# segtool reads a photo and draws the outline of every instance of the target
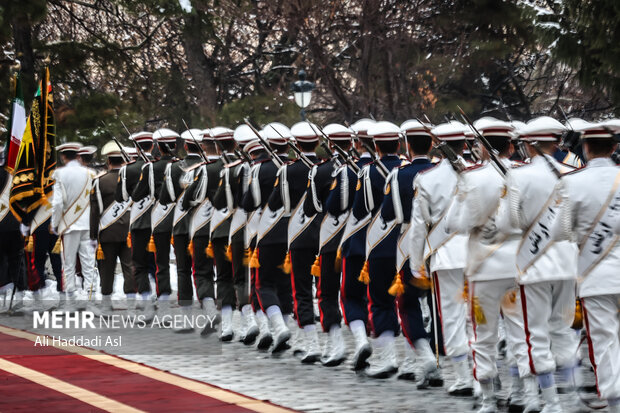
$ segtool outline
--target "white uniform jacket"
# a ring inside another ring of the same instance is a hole
[[[467,262],[464,274],[471,280],[480,281],[515,278],[517,273],[516,262],[516,253],[521,237],[521,230],[514,228],[507,234],[498,231],[496,223],[496,216],[499,204],[505,185],[504,179],[492,164],[486,163],[463,172],[458,183],[456,200],[451,207],[447,217],[449,231],[455,231],[468,236]],[[507,159],[501,161],[510,169],[510,163]]]
[[[498,228],[505,233],[511,233],[515,228],[522,230],[524,234],[535,223],[541,211],[554,192],[558,179],[550,169],[544,158],[537,156],[532,159],[531,163],[509,171],[506,178],[507,195],[502,199],[497,219]],[[577,266],[577,245],[570,241],[560,241],[552,244],[525,272],[518,275],[518,283],[527,284],[548,281],[572,279],[576,278]],[[558,170],[565,173],[565,168],[551,156],[546,156]]]
[[[89,200],[90,190],[90,183],[94,177],[92,172],[87,168],[83,166],[76,160],[72,160],[63,167],[56,169],[53,176],[55,180],[53,191],[51,224],[54,229],[58,228],[60,222],[63,217],[69,208],[73,206],[79,198],[85,195],[84,191],[89,190],[86,199]],[[69,225],[65,231],[65,233],[82,230],[90,230],[90,205],[87,201],[85,208],[77,220]]]
[[[457,175],[448,160],[444,159],[436,166],[418,174],[414,180],[414,194],[411,223],[412,227],[410,241],[410,264],[412,271],[417,271],[424,263],[425,256],[429,253],[426,238],[430,229],[446,218],[446,214],[451,204],[454,200],[457,181]],[[431,256],[430,271],[464,268],[467,236],[451,234],[449,240],[444,244]]]
[[[587,166],[583,169],[563,177],[565,194],[562,203],[559,218],[562,222],[555,226],[556,231],[555,236],[561,239],[574,239],[579,246],[589,236],[603,205],[607,200],[620,170],[611,159],[603,158],[595,158],[588,162]],[[617,238],[615,244],[608,253],[584,278],[580,278],[578,295],[582,297],[620,293],[620,243]]]

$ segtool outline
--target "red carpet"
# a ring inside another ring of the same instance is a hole
[[[135,409],[154,412],[213,412],[236,413],[260,411],[265,412],[284,412],[286,409],[231,392],[222,390],[214,386],[200,382],[191,381],[171,374],[130,362],[111,356],[98,353],[90,357],[51,347],[37,347],[37,355],[19,355],[23,354],[33,354],[33,341],[27,338],[15,337],[9,329],[3,328],[0,334],[0,349],[10,349],[11,355],[0,355],[0,361],[4,360],[30,370],[15,374],[3,370],[20,369],[12,364],[0,365],[0,411],[31,411],[37,408],[44,408],[46,412],[57,411],[101,411],[98,406],[110,411],[119,409],[118,405],[113,409],[97,403],[89,404],[87,395],[80,400],[66,394],[70,391],[54,389],[54,384],[48,384],[44,381],[33,382],[28,375],[31,370],[47,375],[83,390],[102,396],[101,400],[121,403],[125,405],[125,410]],[[102,362],[92,358],[100,357],[108,362]],[[117,367],[108,363],[121,365]]]

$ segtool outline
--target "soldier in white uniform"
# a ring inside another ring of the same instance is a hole
[[[572,385],[576,361],[577,337],[571,328],[575,307],[576,245],[568,241],[550,242],[549,224],[553,218],[556,199],[554,190],[558,181],[558,174],[568,170],[552,157],[556,142],[565,128],[560,122],[548,117],[540,117],[529,122],[518,133],[525,143],[531,159],[531,164],[509,171],[506,180],[507,195],[502,199],[497,221],[500,231],[510,235],[515,228],[524,231],[517,253],[518,282],[519,287],[528,355],[528,362],[519,362],[520,376],[536,375],[546,404],[544,412],[562,411],[557,394],[553,373],[558,367],[561,378]],[[546,155],[538,155],[535,145]]]
[[[579,247],[578,267],[579,273],[578,294],[581,300],[590,353],[590,360],[593,366],[600,398],[607,400],[611,412],[620,412],[620,281],[618,274],[620,266],[620,237],[608,230],[613,221],[620,222],[620,170],[610,158],[617,145],[612,138],[612,132],[618,133],[619,127],[615,131],[603,124],[581,125],[583,144],[588,163],[586,167],[564,177],[562,204],[554,232],[557,239],[575,239]]]
[[[468,363],[469,348],[466,327],[467,306],[461,299],[464,286],[464,275],[466,244],[466,236],[445,233],[446,214],[453,200],[458,175],[448,159],[444,159],[436,166],[420,173],[414,181],[414,192],[413,211],[411,220],[410,255],[410,267],[415,277],[425,265],[426,258],[430,258],[430,268],[433,278],[443,333],[445,353],[453,361],[458,379],[449,389],[450,395],[469,395],[473,393],[471,373]],[[445,141],[460,158],[464,148],[466,126],[458,122],[452,122],[439,125],[431,131],[439,139]]]
[[[90,294],[96,289],[98,282],[95,267],[95,246],[90,239],[90,195],[92,184],[93,174],[78,161],[78,152],[81,146],[79,143],[68,143],[58,146],[57,150],[64,165],[54,172],[55,185],[52,203],[51,232],[61,235],[62,243],[63,281],[64,290],[67,294],[67,301],[88,300]],[[76,276],[76,261],[79,253],[82,274],[84,279],[83,285],[79,283]],[[77,308],[82,308],[86,302],[82,302]]]
[[[469,236],[466,271],[469,284],[469,301],[473,332],[472,349],[474,366],[473,375],[480,384],[483,398],[480,412],[493,412],[497,409],[493,379],[497,376],[496,349],[501,309],[503,316],[511,354],[518,358],[526,358],[526,353],[520,299],[510,299],[515,296],[516,262],[516,251],[521,238],[518,228],[507,234],[498,233],[495,222],[497,210],[504,186],[504,177],[498,166],[489,160],[489,153],[484,149],[483,154],[484,162],[465,171],[459,178],[456,200],[452,205],[448,214],[449,231],[458,231]],[[505,170],[510,169],[511,146],[510,142],[513,126],[509,123],[492,118],[482,118],[473,125],[486,138],[493,149],[497,151],[498,157]],[[526,405],[528,410],[539,410],[536,381],[530,375],[527,385],[526,398],[520,397],[522,385],[517,371],[510,397],[510,407]]]

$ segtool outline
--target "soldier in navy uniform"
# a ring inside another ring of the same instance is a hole
[[[152,234],[149,243],[149,249],[155,253],[157,294],[159,307],[164,311],[169,307],[169,298],[171,293],[169,261],[172,233],[173,212],[170,206],[161,206],[156,202],[152,208],[150,213]],[[176,145],[176,140],[180,135],[169,129],[164,128],[156,130],[152,135],[157,144],[162,157],[144,166],[140,179],[131,196],[134,203],[139,203],[150,195],[157,201],[162,193],[165,172],[174,159],[173,153]],[[155,215],[159,205],[161,213],[159,217]],[[160,217],[159,224],[153,221]]]
[[[415,366],[411,351],[415,352],[416,359],[422,366],[423,375],[418,382],[418,388],[425,388],[430,385],[441,385],[442,381],[429,342],[430,337],[424,327],[423,317],[420,305],[420,299],[426,299],[427,290],[415,283],[409,268],[409,263],[405,256],[398,262],[396,250],[405,251],[409,249],[401,243],[407,243],[406,229],[408,229],[411,218],[411,210],[413,198],[413,182],[418,173],[433,166],[427,156],[431,146],[432,140],[428,131],[430,125],[424,125],[416,120],[410,120],[403,123],[400,129],[407,139],[408,152],[411,157],[411,162],[401,167],[391,175],[391,179],[386,184],[385,196],[381,206],[381,217],[384,222],[389,223],[393,222],[393,227],[390,234],[378,247],[393,252],[396,259],[396,276],[395,283],[401,282],[402,291],[395,292],[396,298],[396,307],[403,333],[408,342],[406,357],[399,370],[398,379],[415,380],[414,370]],[[389,302],[389,297],[383,294],[383,299]]]
[[[160,203],[174,209],[172,216],[174,250],[176,259],[178,283],[178,302],[183,315],[190,315],[193,299],[192,270],[192,260],[189,250],[189,220],[191,216],[189,212],[191,208],[184,208],[182,198],[185,194],[185,189],[193,180],[196,166],[202,162],[199,148],[195,140],[201,131],[197,129],[190,129],[181,134],[187,156],[182,160],[172,163],[169,169],[164,173],[164,181],[159,198]],[[174,332],[184,332],[193,331],[191,327],[183,325]]]
[[[367,285],[357,279],[364,264],[364,253],[365,231],[361,229],[343,242],[341,242],[342,233],[338,236],[321,252],[334,252],[334,260],[338,254],[335,250],[339,249],[342,261],[341,265],[342,277],[339,287],[341,304],[344,311],[344,320],[351,330],[355,339],[355,349],[352,362],[354,370],[361,370],[367,365],[366,361],[373,351],[367,337],[368,312],[367,293]],[[356,172],[349,166],[342,166],[334,174],[333,181],[325,202],[326,212],[339,219],[346,220],[352,206],[358,177]],[[355,163],[360,169],[372,161],[371,155],[360,142],[372,145],[372,140],[367,134],[367,129],[376,122],[364,118],[350,126],[356,135],[358,150],[362,152],[360,157]],[[344,351],[343,344],[340,351]],[[327,272],[331,266],[327,266]],[[349,149],[349,145],[345,149]]]
[[[319,360],[320,354],[320,347],[315,322],[312,288],[314,278],[311,273],[311,267],[314,261],[318,247],[318,235],[320,219],[316,217],[305,217],[305,215],[297,215],[310,222],[303,231],[297,235],[293,242],[289,244],[289,259],[291,264],[290,277],[294,301],[294,309],[297,322],[301,332],[300,349],[303,353],[302,358],[302,363],[312,363]],[[269,199],[268,204],[272,211],[277,211],[283,208],[286,215],[303,208],[300,204],[306,190],[306,185],[301,184],[308,179],[310,167],[299,158],[282,167],[287,169],[280,174],[280,178]],[[319,161],[314,151],[318,144],[318,129],[306,122],[301,122],[296,124],[291,128],[291,132],[304,156],[314,165]],[[291,228],[289,223],[289,242],[291,239]]]
[[[273,352],[278,352],[284,350],[291,335],[287,322],[292,312],[292,297],[290,279],[283,271],[281,265],[285,258],[287,250],[286,233],[288,219],[283,218],[282,224],[277,223],[273,229],[265,234],[264,239],[258,240],[253,259],[258,257],[257,292],[261,307],[269,319],[274,335]],[[270,195],[276,182],[279,166],[274,160],[270,159],[257,161],[250,184],[250,190],[243,196],[242,207],[249,213],[257,209],[265,210]],[[290,136],[290,130],[282,124],[273,123],[266,126],[262,133],[267,142],[283,163],[288,160],[286,153],[287,146],[286,141]],[[261,220],[266,216],[261,215]]]
[[[112,295],[117,258],[120,259],[124,280],[124,291],[130,309],[134,307],[136,295],[136,285],[131,266],[131,251],[126,242],[129,227],[130,209],[128,200],[118,204],[114,199],[118,181],[119,170],[124,165],[124,159],[116,142],[108,142],[101,150],[102,156],[107,156],[108,171],[97,177],[94,181],[91,195],[90,224],[90,238],[98,242],[97,256],[102,296],[101,310],[105,313],[113,310],[111,299]]]
[[[321,325],[324,332],[329,333],[321,361],[327,367],[340,365],[346,358],[344,342],[340,326],[342,318],[338,297],[340,284],[340,268],[337,267],[336,256],[344,225],[344,217],[340,216],[340,209],[336,214],[331,210],[328,199],[332,190],[335,170],[345,162],[335,151],[334,155],[331,160],[318,165],[311,175],[311,180],[304,205],[304,212],[308,217],[321,212],[324,216],[321,226],[326,227],[332,226],[333,235],[331,240],[319,246],[319,254],[316,258],[314,268],[319,267],[317,291]],[[332,145],[337,145],[344,151],[350,150],[352,143],[353,132],[344,126],[337,124],[329,124],[324,128],[324,132],[329,138]],[[343,166],[344,174],[348,172],[348,167]],[[339,201],[336,208],[340,208]]]
[[[149,273],[150,263],[154,258],[147,248],[151,234],[151,224],[150,215],[152,206],[145,197],[143,200],[133,203],[131,207],[129,231],[127,238],[127,244],[131,249],[131,259],[133,267],[133,272],[138,294],[141,296],[146,314],[154,314],[153,305],[150,300],[151,290],[149,279]],[[124,202],[132,199],[132,194],[141,178],[142,171],[146,164],[142,157],[137,157],[134,161],[122,167],[119,171],[115,197],[116,202]],[[151,151],[153,147],[153,136],[151,132],[142,131],[131,135],[130,139],[136,146],[140,146],[141,151],[148,160],[152,160]],[[140,210],[142,215],[134,219]]]

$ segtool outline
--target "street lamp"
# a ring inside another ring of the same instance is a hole
[[[305,119],[305,108],[310,104],[312,93],[316,86],[314,83],[306,80],[307,73],[303,69],[298,72],[299,80],[292,84],[291,88],[294,93],[295,103],[301,108],[300,115],[303,122]]]

